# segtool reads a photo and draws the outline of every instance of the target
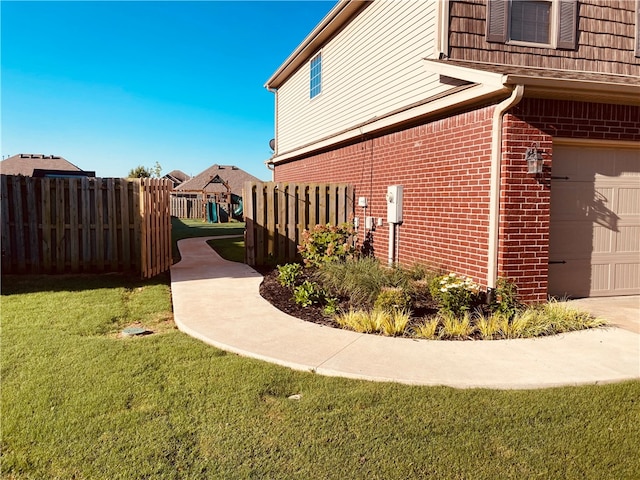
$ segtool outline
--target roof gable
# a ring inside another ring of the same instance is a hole
[[[202,192],[203,190],[209,192],[226,192],[226,188],[222,182],[224,181],[228,182],[231,192],[238,195],[242,195],[243,186],[245,181],[262,181],[236,166],[230,165],[222,165],[214,164],[199,174],[181,184],[175,188],[176,191],[183,192]]]
[[[6,159],[0,162],[0,173],[7,175],[16,175],[33,176],[35,171],[54,171],[59,174],[65,172],[83,172],[83,170],[62,157],[53,155],[31,154],[17,154]]]

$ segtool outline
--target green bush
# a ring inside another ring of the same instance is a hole
[[[393,336],[402,335],[405,333],[410,320],[410,313],[406,310],[392,310],[394,311],[375,309],[371,311],[365,310],[351,310],[344,312],[335,317],[336,322],[343,328],[347,328],[360,333],[381,333],[386,336]]]
[[[405,270],[400,267],[388,268],[380,263],[377,259],[370,257],[361,257],[342,262],[331,262],[323,264],[318,271],[318,280],[325,289],[338,296],[348,298],[350,305],[356,308],[371,309],[380,293],[384,288],[400,288],[410,296],[414,289],[411,285],[414,283],[411,270]]]
[[[297,286],[293,289],[293,298],[296,303],[304,307],[308,307],[322,302],[325,296],[323,291],[316,283],[305,280],[301,285]]]
[[[277,267],[279,274],[278,278],[280,285],[291,288],[294,287],[297,279],[302,272],[302,265],[295,263],[290,263],[292,264],[278,265]]]
[[[383,287],[376,299],[374,305],[374,309],[390,311],[399,310],[407,310],[410,306],[410,298],[407,292],[403,289],[399,287]]]
[[[454,315],[461,316],[479,302],[480,287],[476,284],[468,277],[459,276],[454,273],[449,274],[437,277],[432,281],[430,289],[432,297],[438,302],[441,309]]]
[[[497,313],[510,319],[511,319],[521,310],[523,306],[517,299],[517,288],[514,282],[506,278],[502,277],[498,279],[493,298],[490,305],[491,312]]]
[[[340,225],[334,226],[329,224],[323,225],[317,225],[309,230],[305,229],[302,233],[302,237],[301,244],[297,247],[306,266],[320,266],[328,262],[352,258],[357,252],[355,244],[355,231],[352,225],[348,223],[344,223]]]

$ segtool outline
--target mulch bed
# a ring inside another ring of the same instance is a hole
[[[278,280],[278,269],[264,268],[259,272],[265,277],[259,289],[260,295],[281,311],[303,320],[323,325],[340,328],[338,324],[330,318],[326,317],[323,313],[322,307],[314,306],[304,307],[295,303],[292,299],[292,293],[290,289],[281,285]]]
[[[267,267],[259,268],[260,273],[265,277],[260,287],[260,295],[281,311],[305,321],[336,328],[341,328],[336,322],[324,314],[322,306],[314,306],[304,307],[295,303],[292,298],[292,291],[288,288],[281,285],[278,280],[278,270]],[[414,321],[423,316],[429,314],[435,314],[437,311],[437,305],[429,302],[425,302],[414,306],[413,315]],[[343,310],[349,310],[348,300],[343,298],[338,307]],[[312,280],[304,274],[299,281],[307,279]]]

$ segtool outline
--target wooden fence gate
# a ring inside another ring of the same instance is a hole
[[[2,273],[28,273],[137,272],[146,279],[168,269],[171,264],[171,224],[169,210],[169,195],[172,183],[165,179],[78,178],[40,178],[0,175],[2,262]]]
[[[336,225],[353,220],[354,210],[354,190],[352,185],[316,183],[312,184],[263,182],[245,182],[243,196],[246,227],[245,236],[245,259],[247,264],[254,266],[295,261],[298,255],[297,246],[300,242],[302,231],[318,224],[327,224]]]

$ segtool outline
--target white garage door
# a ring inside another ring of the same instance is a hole
[[[578,297],[640,294],[640,145],[634,145],[629,148],[554,144],[551,190],[549,265],[549,295]]]

